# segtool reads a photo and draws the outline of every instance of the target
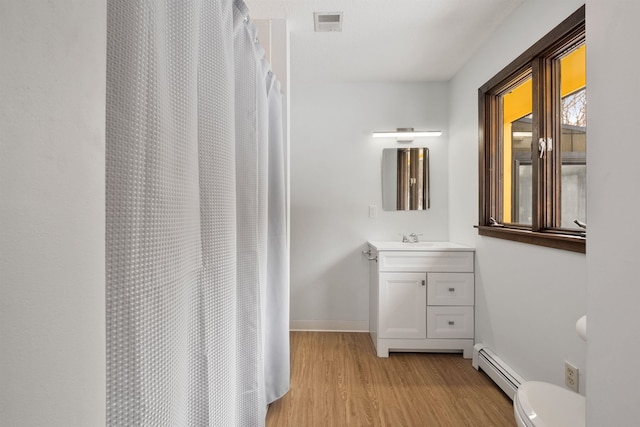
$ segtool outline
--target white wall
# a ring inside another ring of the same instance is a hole
[[[0,385],[0,423],[4,426],[98,426],[105,423],[105,360],[104,177],[106,22],[106,4],[105,0],[83,1],[33,1],[3,2],[0,8]]]
[[[474,56],[450,82],[450,152],[449,156],[450,208],[450,235],[452,240],[477,247],[476,306],[476,341],[485,343],[526,379],[546,381],[562,385],[564,380],[563,361],[569,360],[581,369],[580,389],[584,394],[586,381],[586,345],[575,333],[575,321],[586,312],[586,255],[478,236],[473,226],[478,220],[478,88],[582,5],[581,0],[549,1],[534,1],[528,0],[514,12],[481,47]]]
[[[588,285],[588,349],[587,422],[589,426],[640,426],[640,412],[638,406],[638,387],[640,375],[637,365],[640,358],[640,328],[638,318],[640,299],[640,282],[638,276],[640,229],[635,221],[640,210],[640,195],[638,191],[640,148],[636,131],[640,108],[640,80],[637,73],[640,68],[640,56],[638,52],[640,4],[637,0],[588,0],[587,5],[587,53],[589,146],[588,151],[588,213],[589,235],[587,259]]]
[[[422,239],[448,240],[447,84],[441,83],[346,83],[314,82],[296,74],[296,39],[292,33],[291,76],[291,308],[292,328],[368,330],[368,263],[362,255],[367,240],[399,239],[398,233],[423,233]],[[389,212],[382,211],[381,178],[382,148],[399,146],[395,141],[373,140],[370,133],[375,130],[392,130],[397,127],[413,127],[417,129],[437,129],[445,131],[441,137],[414,141],[414,145],[429,147],[431,160],[431,209],[427,211]],[[369,205],[377,205],[377,219],[369,219]]]

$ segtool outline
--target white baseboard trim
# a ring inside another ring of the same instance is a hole
[[[368,321],[344,321],[322,320],[290,320],[290,331],[309,331],[332,332],[369,332],[369,326]]]

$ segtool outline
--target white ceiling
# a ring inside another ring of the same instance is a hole
[[[245,0],[252,19],[266,19],[283,18],[287,20],[291,36],[291,55],[292,71],[300,78],[313,78],[349,81],[448,81],[470,57],[483,40],[519,5],[526,0]],[[343,12],[343,32],[323,33],[314,33],[313,12]]]

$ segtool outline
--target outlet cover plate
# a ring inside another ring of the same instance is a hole
[[[579,369],[567,361],[564,362],[565,368],[565,385],[572,390],[578,393],[579,389]]]

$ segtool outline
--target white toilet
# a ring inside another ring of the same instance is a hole
[[[522,383],[516,392],[513,404],[517,427],[586,427],[586,400],[584,396],[559,386],[544,382],[531,381]],[[586,316],[582,316],[577,322],[576,329],[579,336],[586,341]]]
[[[534,381],[529,381],[520,385],[514,399],[514,413],[518,427],[585,427],[585,397],[579,394],[553,384]]]

